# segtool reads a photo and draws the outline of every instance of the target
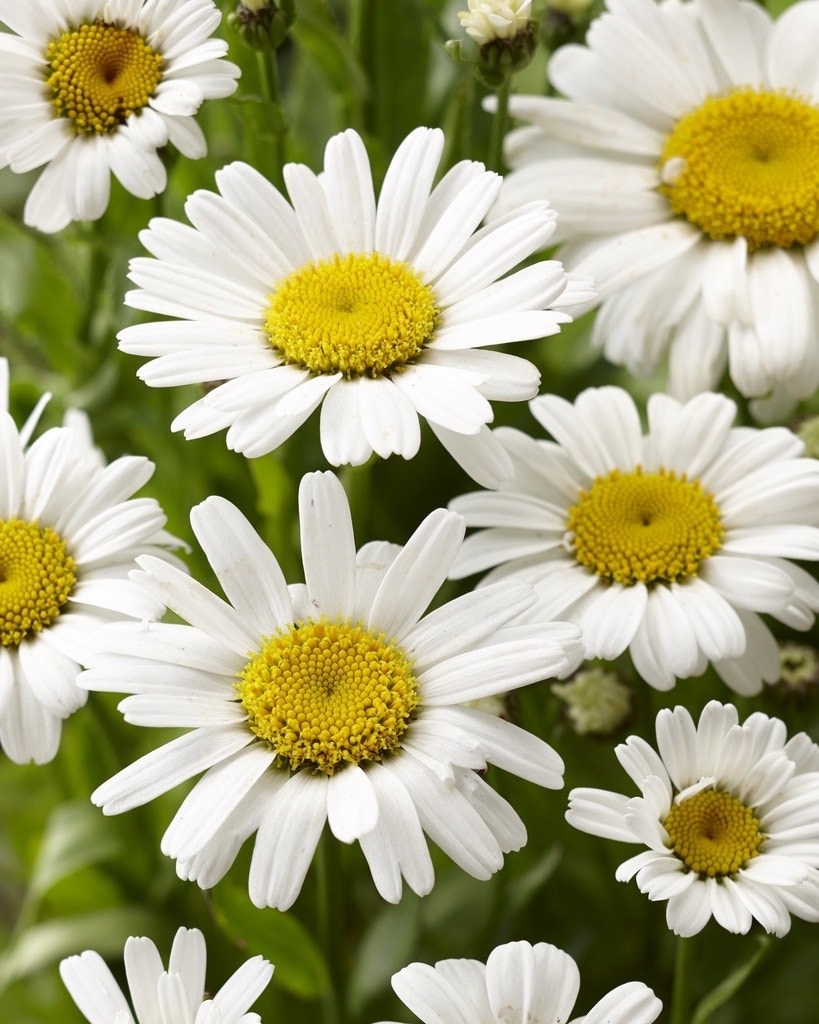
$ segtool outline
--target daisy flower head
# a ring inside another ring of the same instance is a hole
[[[745,397],[769,397],[754,404],[755,414],[774,418],[796,400],[811,395],[819,384],[819,99],[814,57],[819,40],[819,2],[795,2],[775,22],[761,5],[738,0],[635,0],[626,4],[611,0],[605,13],[592,23],[585,44],[558,48],[549,65],[549,80],[565,98],[512,97],[509,111],[530,124],[512,131],[507,140],[508,175],[499,211],[547,194],[559,212],[560,259],[574,272],[594,280],[601,303],[592,334],[610,361],[644,376],[668,350],[670,391],[682,399],[717,387],[727,364],[731,380]]]
[[[803,443],[786,429],[733,427],[736,405],[724,396],[704,392],[684,403],[659,392],[649,398],[645,433],[633,399],[621,388],[586,389],[573,404],[555,395],[539,396],[529,407],[554,440],[542,442],[509,427],[494,432],[513,460],[516,472],[496,490],[463,495],[450,504],[471,526],[487,527],[467,539],[455,563],[454,579],[495,566],[486,581],[518,577],[532,583],[542,598],[536,613],[579,623],[588,658],[614,659],[628,649],[637,672],[653,687],[668,691],[678,679],[701,674],[710,661],[726,684],[739,693],[752,694],[780,677],[777,642],[758,613],[767,613],[793,629],[809,629],[819,606],[819,584],[791,559],[819,560],[819,461],[802,457]]]
[[[99,954],[91,950],[63,959],[60,965],[60,975],[73,1000],[90,1024],[219,1024],[260,1024],[260,1015],[247,1011],[267,986],[273,974],[274,967],[260,955],[250,958],[241,966],[212,998],[207,997],[205,988],[206,946],[202,932],[197,929],[179,928],[173,941],[167,971],[153,941],[146,937],[130,937],[124,947],[124,962],[133,1011],[111,971]]]
[[[498,39],[509,40],[528,28],[532,21],[531,0],[468,0],[468,11],[457,12],[459,20],[466,33],[480,46],[484,46]]]
[[[164,606],[127,578],[137,554],[152,553],[170,558],[165,548],[179,543],[164,531],[165,516],[155,499],[131,497],[150,479],[155,466],[143,457],[122,457],[107,465],[93,445],[86,419],[79,412],[67,419],[71,426],[52,428],[29,444],[43,401],[19,431],[8,410],[8,363],[0,358],[0,631],[0,744],[12,761],[46,763],[54,757],[59,746],[62,721],[85,703],[87,692],[76,685],[76,678],[88,658],[101,624],[125,618],[152,619],[162,615]]]
[[[448,959],[432,965],[412,963],[392,977],[393,989],[406,1006],[426,1024],[460,1024],[465,1021],[477,1024],[564,1024],[568,1022],[579,991],[579,970],[571,956],[551,944],[516,941],[497,946],[489,955],[486,964],[472,959]],[[606,995],[582,1018],[572,1018],[574,1024],[651,1024],[661,1012],[662,1003],[646,985],[640,982],[630,982],[617,987]]]
[[[509,464],[485,425],[494,417],[489,400],[519,401],[536,395],[540,375],[531,362],[486,348],[491,345],[539,338],[556,333],[569,316],[555,307],[589,292],[578,282],[569,287],[561,265],[551,260],[508,273],[552,236],[556,216],[544,201],[529,203],[488,227],[477,228],[499,191],[501,178],[473,161],[460,161],[432,188],[444,141],[441,130],[418,128],[406,138],[391,161],[377,203],[368,158],[361,138],[351,129],[330,139],[322,175],[298,163],[283,168],[290,203],[249,165],[234,162],[216,174],[219,193],[196,191],[185,204],[192,228],[161,217],[139,236],[154,258],[133,259],[129,276],[137,286],[124,300],[132,307],[178,319],[130,326],[119,334],[122,351],[152,358],[137,373],[150,387],[221,382],[177,417],[171,427],[194,439],[227,428],[227,446],[252,458],[276,449],[321,405],[320,434],[324,454],[331,465],[362,464],[372,455],[413,457],[420,447],[420,416],[467,471],[482,484],[501,478]]]
[[[298,895],[325,822],[337,840],[360,843],[379,893],[392,903],[401,899],[402,875],[413,890],[424,895],[434,883],[424,832],[473,877],[487,878],[502,865],[503,853],[523,846],[527,834],[515,811],[477,774],[490,763],[550,789],[562,787],[562,761],[547,744],[510,723],[464,703],[574,669],[581,654],[577,628],[564,623],[519,625],[517,619],[536,599],[529,586],[516,581],[464,596],[423,615],[451,566],[463,535],[462,518],[441,508],[429,515],[403,547],[373,542],[356,551],[349,508],[341,483],[330,472],[307,474],[300,484],[299,505],[305,583],[288,587],[273,555],[234,505],[214,496],[192,509],[192,526],[228,598],[228,603],[157,558],[140,559],[142,585],[191,625],[158,624],[109,629],[103,652],[83,676],[84,686],[132,694],[119,705],[127,721],[135,725],[181,727],[191,730],[124,769],[91,796],[110,815],[140,805],[203,771],[161,840],[163,852],[177,860],[177,873],[208,889],[226,873],[244,839],[256,831],[248,888],[254,905],[287,909]]]
[[[147,199],[165,190],[167,174],[158,150],[170,142],[186,157],[199,158],[207,152],[205,138],[194,117],[204,99],[227,97],[235,90],[239,68],[223,59],[228,44],[210,37],[222,17],[212,0],[28,0],[0,0],[0,20],[12,31],[0,33],[4,83],[0,105],[0,166],[22,173],[46,165],[26,201],[24,222],[45,232],[57,232],[74,220],[97,220],[108,206],[112,173],[130,194]]]
[[[641,792],[638,798],[586,787],[572,790],[566,818],[577,829],[601,837],[645,845],[647,849],[621,864],[615,875],[620,882],[635,878],[641,891],[654,901],[667,901],[667,924],[677,935],[690,936],[699,932],[711,918],[732,933],[747,933],[755,919],[769,932],[780,936],[789,931],[791,916],[819,922],[819,751],[804,733],[787,740],[784,722],[757,712],[740,725],[736,708],[713,700],[704,708],[697,725],[684,707],[660,710],[656,720],[657,749],[635,735],[616,748],[617,759]]]

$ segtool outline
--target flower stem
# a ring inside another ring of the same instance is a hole
[[[277,50],[266,49],[256,53],[258,71],[262,96],[271,109],[272,116],[273,158],[272,181],[279,189],[283,187],[282,171],[285,160],[285,138],[287,131],[287,126],[282,105]]]
[[[504,78],[503,83],[497,88],[497,106],[492,126],[488,167],[502,174],[504,169],[503,156],[503,142],[506,131],[508,119],[508,110],[512,79],[511,75]]]
[[[670,1015],[668,1024],[690,1024],[690,980],[691,976],[690,967],[694,943],[692,939],[678,936],[676,950]]]
[[[315,861],[316,870],[317,933],[330,977],[330,984],[322,999],[321,1024],[342,1024],[343,1018],[342,976],[340,960],[343,946],[339,936],[341,915],[339,903],[339,886],[334,882],[339,866],[332,847],[333,839],[326,831],[318,845]]]

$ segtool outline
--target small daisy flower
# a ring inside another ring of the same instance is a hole
[[[670,390],[680,399],[717,387],[727,363],[732,381],[744,396],[771,396],[755,405],[756,413],[773,418],[794,401],[813,394],[819,384],[819,96],[814,59],[819,39],[819,2],[796,2],[774,22],[762,5],[733,0],[638,0],[614,4],[591,25],[585,44],[559,47],[548,65],[551,82],[567,99],[530,96],[512,97],[509,112],[531,124],[509,134],[506,153],[511,168],[499,210],[547,195],[561,215],[555,240],[569,240],[559,253],[566,266],[595,282],[601,303],[592,334],[609,360],[638,374],[650,373],[668,350]]]
[[[277,561],[236,507],[215,496],[192,509],[191,524],[228,598],[228,604],[159,558],[141,558],[139,578],[148,591],[191,624],[111,627],[105,649],[82,679],[85,687],[131,693],[119,706],[128,722],[139,726],[188,728],[188,733],[147,755],[98,788],[91,799],[109,815],[128,810],[205,771],[164,834],[162,852],[177,859],[178,874],[209,888],[225,874],[244,839],[257,830],[248,887],[254,905],[287,908],[296,900],[324,825],[342,842],[359,841],[381,896],[394,903],[401,897],[401,876],[420,895],[432,889],[433,872],[424,832],[473,877],[487,878],[502,865],[503,853],[525,844],[526,832],[514,810],[478,775],[490,762],[549,789],[562,787],[562,761],[548,745],[512,724],[464,703],[574,669],[581,654],[577,628],[561,623],[521,626],[516,620],[536,599],[530,587],[514,581],[457,599],[421,617],[452,564],[463,535],[462,517],[440,509],[428,516],[404,547],[369,543],[356,554],[349,508],[342,486],[332,474],[313,473],[301,480],[299,499],[305,583],[287,587]]]
[[[563,1024],[568,1021],[578,994],[580,977],[576,963],[567,953],[550,944],[519,941],[498,946],[490,954],[486,963],[467,959],[447,959],[432,966],[422,963],[410,964],[392,977],[392,986],[399,998],[426,1024],[499,1024]],[[651,1024],[661,1012],[662,1003],[646,985],[640,982],[628,982],[609,992],[583,1018],[573,1017],[574,1024]]]
[[[0,744],[12,761],[46,763],[57,754],[63,720],[84,704],[88,694],[75,683],[81,667],[86,663],[101,624],[124,618],[151,619],[162,615],[164,606],[127,578],[137,554],[153,553],[172,558],[163,548],[180,543],[164,532],[165,516],[155,499],[130,497],[152,477],[154,465],[143,457],[121,457],[107,466],[92,443],[86,419],[80,413],[67,418],[71,426],[50,429],[29,445],[42,401],[20,432],[8,412],[8,363],[0,358],[0,712]]]
[[[227,428],[227,446],[252,458],[277,448],[321,405],[320,435],[323,452],[331,465],[362,464],[372,455],[414,457],[420,446],[419,416],[426,419],[443,444],[474,478],[489,485],[508,469],[508,460],[485,426],[494,417],[489,400],[517,401],[535,396],[540,374],[530,362],[486,346],[551,336],[571,317],[553,307],[590,293],[580,283],[569,286],[560,263],[549,261],[508,273],[552,236],[556,216],[543,201],[531,203],[488,227],[476,230],[498,193],[502,180],[477,162],[461,161],[432,189],[444,142],[441,131],[421,128],[408,135],[391,162],[377,204],[363,140],[351,129],[330,139],[322,175],[296,163],[283,168],[291,203],[246,163],[233,163],[216,174],[219,195],[199,190],[188,199],[185,209],[193,227],[158,218],[139,237],[155,258],[133,259],[129,275],[138,288],[125,296],[129,306],[179,319],[131,326],[119,334],[121,350],[153,359],[137,373],[151,387],[220,382],[174,420],[172,427],[192,439]]]
[[[690,936],[699,932],[712,917],[729,932],[746,933],[756,919],[767,932],[782,936],[789,930],[791,916],[819,922],[819,748],[803,733],[787,741],[785,723],[756,712],[740,726],[736,708],[713,701],[705,707],[696,726],[686,708],[661,709],[656,720],[657,751],[637,735],[615,748],[617,759],[642,793],[637,798],[597,789],[573,789],[566,818],[575,828],[601,837],[645,845],[648,849],[621,864],[615,875],[620,882],[636,878],[640,890],[656,901],[667,900],[667,924],[677,935]]]
[[[239,68],[223,59],[228,44],[209,38],[222,17],[212,0],[26,0],[0,0],[0,20],[13,31],[0,33],[0,53],[3,65],[3,88],[0,103],[0,165],[20,173],[46,165],[26,202],[24,222],[45,232],[57,232],[74,220],[97,220],[108,206],[111,173],[129,193],[146,200],[165,189],[166,171],[158,150],[170,142],[188,158],[201,158],[207,150],[204,137],[193,116],[205,99],[229,96],[235,89]]]
[[[587,658],[614,659],[628,649],[637,672],[652,686],[667,691],[677,679],[701,674],[710,661],[730,688],[748,695],[780,677],[777,643],[758,613],[767,613],[793,629],[809,629],[819,606],[819,583],[789,559],[819,560],[819,461],[802,457],[802,442],[785,428],[752,429],[732,426],[736,405],[721,395],[704,393],[684,403],[659,393],[648,401],[648,431],[644,434],[634,400],[619,387],[584,390],[573,404],[552,394],[534,399],[529,408],[556,441],[539,441],[511,428],[494,432],[514,462],[515,473],[495,491],[467,494],[450,503],[472,526],[489,527],[467,539],[455,563],[454,579],[496,566],[486,580],[519,577],[533,583],[541,598],[538,614],[567,619],[581,625]]]
[[[514,38],[518,33],[526,30],[531,22],[531,0],[468,0],[468,11],[459,12],[458,17],[465,32],[482,47],[498,39],[508,40]]]
[[[133,1011],[108,966],[97,952],[91,950],[61,960],[60,974],[69,994],[90,1024],[214,1024],[260,1024],[260,1015],[246,1012],[267,986],[273,974],[274,967],[260,955],[246,961],[212,998],[207,997],[205,986],[206,948],[203,934],[197,929],[179,928],[174,939],[167,970],[163,969],[160,955],[153,941],[145,937],[130,937],[125,944],[124,960]]]

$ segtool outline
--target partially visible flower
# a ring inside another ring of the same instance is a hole
[[[468,0],[468,11],[459,12],[458,17],[466,33],[482,47],[498,39],[511,39],[519,33],[527,29],[531,21],[531,0]]]
[[[819,416],[814,416],[808,418],[801,422],[796,430],[797,435],[805,446],[805,453],[809,456],[815,458],[819,457]]]
[[[621,681],[616,673],[597,666],[593,666],[578,671],[568,682],[552,684],[551,691],[566,704],[566,713],[574,729],[578,734],[603,736],[612,734],[624,723],[631,711],[631,690]]]
[[[501,178],[474,161],[461,161],[432,188],[444,142],[442,131],[420,128],[409,134],[391,161],[377,204],[363,140],[351,129],[332,138],[326,148],[324,173],[318,176],[300,163],[283,168],[292,205],[249,165],[234,162],[215,175],[221,195],[200,190],[189,197],[185,208],[194,228],[158,218],[139,237],[156,258],[133,259],[129,276],[139,288],[125,295],[130,306],[179,319],[129,326],[118,335],[122,351],[152,358],[137,374],[152,387],[221,382],[177,417],[171,427],[194,439],[227,428],[227,446],[253,458],[275,449],[321,407],[320,434],[323,452],[330,464],[362,464],[372,455],[414,457],[420,446],[422,417],[461,465],[482,484],[496,482],[509,467],[508,458],[485,426],[494,416],[489,400],[519,401],[534,396],[540,379],[537,367],[520,357],[488,350],[488,346],[545,337],[571,318],[556,308],[589,292],[567,278],[559,262],[547,261],[508,273],[552,236],[556,216],[543,201],[526,205],[490,227],[477,228],[499,191]]]
[[[171,559],[165,549],[180,543],[162,530],[166,518],[155,499],[130,497],[153,475],[154,465],[143,457],[121,457],[107,466],[91,441],[87,420],[79,413],[67,418],[71,426],[50,429],[29,445],[42,402],[19,432],[8,410],[8,363],[0,358],[0,667],[0,743],[12,761],[44,763],[54,758],[59,745],[62,721],[86,702],[87,692],[76,685],[76,677],[89,657],[101,624],[126,618],[145,620],[160,617],[165,607],[127,578],[137,554],[153,553]]]
[[[392,986],[399,998],[426,1024],[562,1024],[569,1020],[579,989],[579,971],[573,958],[555,946],[542,942],[533,945],[523,940],[498,946],[490,954],[486,963],[467,959],[447,959],[432,966],[422,963],[410,964],[392,977]],[[574,1017],[572,1024],[651,1024],[661,1012],[662,1003],[646,985],[640,982],[628,982],[614,989],[597,1002],[582,1018]]]
[[[514,96],[509,113],[530,123],[507,136],[505,157],[510,167],[497,212],[546,196],[561,214],[554,241],[567,241],[558,254],[569,269],[596,282],[600,304],[592,336],[608,360],[641,375],[650,374],[668,351],[670,391],[679,399],[717,388],[727,365],[731,379],[759,417],[778,420],[796,400],[812,395],[819,385],[819,91],[814,61],[819,41],[819,3],[795,2],[774,21],[763,5],[736,0],[637,0],[615,3],[590,25],[585,44],[560,46],[549,62],[550,84],[566,97]]]
[[[61,960],[60,975],[73,1000],[90,1024],[177,1024],[260,1024],[260,1015],[247,1011],[267,986],[275,968],[261,956],[252,957],[241,966],[211,999],[205,989],[206,948],[204,937],[198,929],[179,928],[174,939],[167,970],[163,969],[159,953],[153,941],[145,937],[130,937],[125,944],[124,960],[133,1011],[108,966],[97,952],[90,950]]]
[[[305,475],[298,497],[306,583],[288,587],[276,560],[241,513],[225,499],[211,497],[191,511],[192,526],[228,598],[229,604],[157,558],[140,558],[139,582],[191,625],[159,624],[111,627],[103,641],[107,647],[82,678],[88,688],[133,694],[119,705],[127,721],[139,726],[185,728],[190,731],[135,762],[97,789],[91,799],[109,815],[137,807],[202,772],[162,839],[162,852],[177,859],[177,873],[208,889],[225,874],[247,836],[257,831],[248,887],[254,905],[288,908],[297,897],[325,824],[343,842],[359,841],[379,892],[388,901],[399,902],[403,877],[416,893],[427,894],[435,881],[424,832],[471,876],[485,879],[501,867],[504,853],[524,845],[527,833],[517,813],[477,774],[491,763],[549,789],[562,787],[562,761],[547,743],[499,718],[467,706],[466,702],[571,671],[580,661],[579,631],[564,623],[518,624],[536,597],[529,586],[515,581],[469,594],[422,615],[450,569],[463,537],[463,519],[442,509],[429,514],[404,547],[374,542],[356,552],[349,508],[342,486],[331,473]]]
[[[739,693],[753,694],[779,677],[778,643],[758,613],[767,613],[793,629],[809,629],[819,608],[819,582],[789,559],[819,560],[819,461],[802,457],[802,443],[786,428],[755,429],[732,426],[737,407],[723,395],[703,393],[684,404],[659,392],[649,398],[645,434],[633,399],[623,389],[607,387],[583,391],[573,404],[555,395],[538,396],[529,407],[556,441],[538,441],[515,429],[501,428],[494,432],[514,463],[514,472],[497,490],[463,495],[450,503],[474,527],[488,527],[468,537],[455,563],[455,579],[496,566],[486,579],[521,578],[533,584],[542,599],[537,614],[567,619],[581,625],[587,658],[614,659],[628,649],[637,672],[653,687],[667,691],[679,679],[701,674],[710,661],[727,685]]]
[[[235,30],[246,44],[255,50],[274,50],[281,46],[287,37],[287,32],[295,17],[294,0],[281,0],[278,4],[270,0],[242,0],[227,17],[228,24]]]
[[[166,188],[167,172],[158,150],[170,142],[187,157],[200,158],[206,153],[205,137],[193,117],[205,99],[229,96],[235,89],[239,68],[223,59],[228,44],[209,38],[222,17],[212,0],[31,0],[0,0],[0,18],[13,32],[0,32],[4,82],[0,100],[0,165],[21,173],[47,164],[30,194],[24,210],[24,222],[45,232],[56,232],[72,221],[98,219],[108,206],[112,173],[129,193],[147,200]]]
[[[700,931],[712,917],[729,932],[746,933],[755,919],[770,933],[783,936],[790,928],[791,916],[819,922],[819,749],[803,732],[787,741],[784,722],[757,712],[740,725],[736,708],[713,701],[705,707],[696,726],[686,708],[661,709],[656,720],[657,750],[635,735],[616,748],[616,757],[642,793],[637,798],[592,788],[572,789],[567,819],[575,828],[601,837],[648,846],[648,850],[629,859],[618,867],[615,878],[624,882],[636,877],[638,887],[653,900],[668,900],[667,924],[676,933],[687,937]]]

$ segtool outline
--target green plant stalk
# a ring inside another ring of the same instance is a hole
[[[677,940],[669,1024],[690,1024],[690,1006],[691,998],[690,987],[691,973],[690,969],[694,946],[693,939],[678,935]]]
[[[497,106],[492,125],[488,165],[490,169],[503,173],[505,166],[503,160],[503,141],[506,133],[508,121],[508,111],[512,80],[511,75],[506,77],[497,90]]]

